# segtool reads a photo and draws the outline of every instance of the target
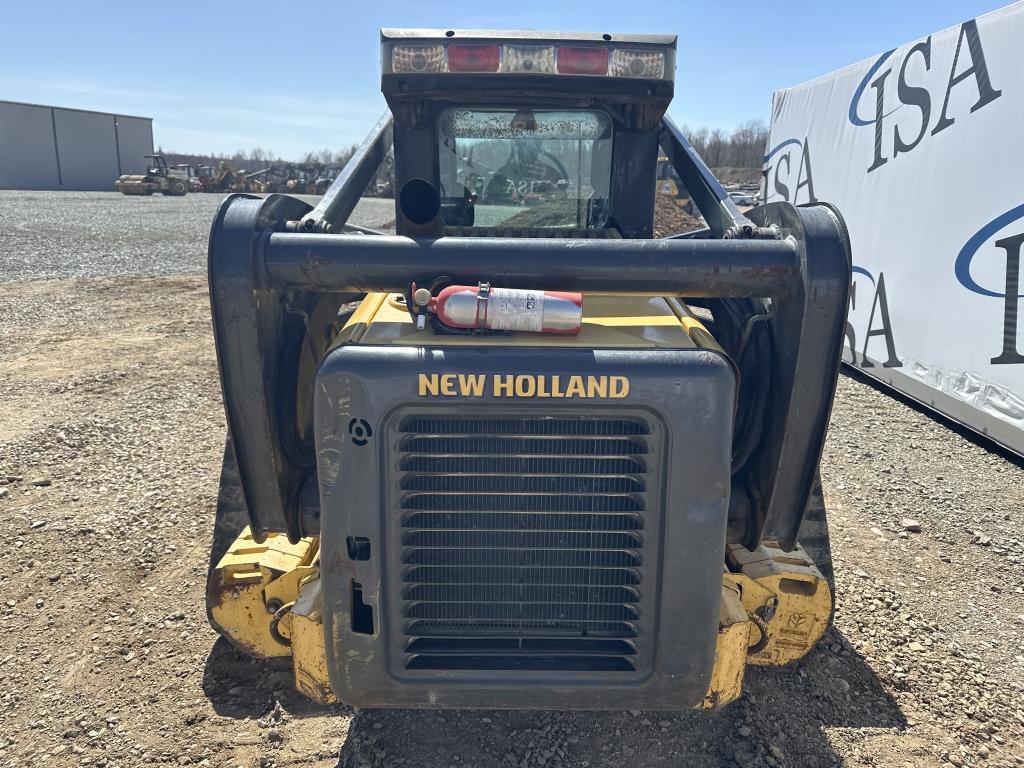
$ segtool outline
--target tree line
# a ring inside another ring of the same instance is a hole
[[[285,159],[273,152],[257,147],[248,151],[237,151],[231,154],[208,153],[210,154],[183,153],[158,149],[156,153],[164,155],[170,165],[183,164],[216,166],[222,161],[226,161],[236,168],[254,171],[276,164],[339,167],[344,166],[356,151],[358,145],[354,144],[341,150],[333,150],[329,148],[308,152],[299,160]]]
[[[768,138],[769,129],[763,120],[751,120],[742,124],[730,133],[720,129],[682,127],[683,133],[708,165],[713,168],[727,167],[740,168],[761,168]]]

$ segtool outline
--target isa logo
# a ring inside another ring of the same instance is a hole
[[[899,368],[904,366],[896,351],[896,338],[889,309],[889,297],[886,289],[884,272],[875,275],[864,267],[854,265],[852,269],[853,274],[845,332],[849,358],[844,356],[844,362],[863,368],[871,368],[876,366],[868,356],[869,346],[874,339],[878,340],[872,350],[884,368]],[[863,328],[862,344],[858,352],[858,328]],[[884,361],[878,354],[884,345]],[[862,295],[858,305],[858,293]]]
[[[782,141],[767,152],[763,159],[762,181],[765,202],[780,200],[794,204],[812,203],[817,202],[814,192],[809,140],[791,138]]]
[[[1003,301],[1002,351],[990,360],[992,365],[1024,363],[1024,355],[1018,349],[1018,310],[1021,297],[1020,286],[1021,249],[1024,239],[1024,203],[1011,209],[993,219],[972,236],[961,249],[955,261],[954,271],[957,280],[963,288],[975,294]],[[987,281],[976,279],[972,270],[988,275],[999,274],[1003,277],[1000,285],[993,285]]]
[[[951,107],[951,94],[962,89],[972,89],[976,95],[969,109],[971,115],[999,98],[1003,92],[993,87],[981,37],[976,22],[972,20],[961,25],[955,49],[950,57],[949,46],[933,46],[931,36],[910,48],[905,54],[897,55],[897,48],[882,54],[873,64],[855,90],[848,111],[848,121],[858,127],[874,126],[874,156],[867,173],[873,172],[902,155],[912,152],[929,137],[934,136],[954,125],[961,117]],[[902,118],[903,132],[893,116],[905,108],[917,110],[916,119]],[[928,76],[934,68],[949,75],[936,82]],[[933,107],[940,103],[935,119]],[[919,79],[913,79],[912,72],[916,72]]]

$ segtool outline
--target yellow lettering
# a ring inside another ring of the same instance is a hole
[[[515,392],[518,397],[534,397],[536,390],[536,380],[534,376],[526,375],[520,375],[515,377]]]
[[[565,396],[569,398],[574,397],[587,397],[582,376],[574,375],[575,376],[570,376]]]
[[[549,398],[583,398],[602,399],[607,398],[622,399],[628,397],[630,390],[630,382],[627,376],[585,376],[577,375],[569,376],[564,390],[562,376],[496,374],[493,377],[492,393],[494,397]],[[442,396],[483,397],[487,387],[487,374],[434,374],[418,373],[418,390],[420,397],[444,395]]]
[[[438,374],[426,374],[420,373],[418,379],[419,383],[418,390],[421,397],[428,395],[438,395]]]
[[[493,375],[493,397],[510,397],[513,395],[514,379],[513,375]]]
[[[482,397],[486,381],[486,376],[482,374],[477,375],[473,374],[469,375],[459,374],[459,389],[462,396],[467,397]]]

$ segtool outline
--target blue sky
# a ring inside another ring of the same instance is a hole
[[[791,2],[624,0],[413,1],[405,0],[262,2],[103,0],[69,2],[0,0],[0,14],[5,26],[0,54],[0,99],[154,116],[155,142],[166,150],[227,153],[259,147],[286,158],[299,158],[308,150],[339,148],[360,140],[386,106],[379,92],[378,29],[383,26],[421,26],[451,28],[531,28],[598,31],[676,33],[679,37],[675,99],[669,113],[680,123],[730,129],[750,118],[769,119],[772,91],[794,85],[1007,4],[1005,0],[795,0]],[[147,57],[142,51],[155,39],[159,57]]]

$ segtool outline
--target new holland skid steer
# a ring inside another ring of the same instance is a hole
[[[783,665],[808,653],[829,625],[832,607],[826,530],[819,513],[813,543],[801,525],[812,499],[837,377],[851,269],[849,242],[840,215],[826,205],[767,204],[743,215],[665,113],[674,89],[675,36],[438,30],[382,31],[382,89],[390,108],[315,208],[295,197],[232,195],[220,207],[209,241],[209,278],[217,351],[229,430],[208,590],[208,611],[214,627],[237,647],[258,657],[291,657],[296,687],[314,699],[362,706],[599,709],[716,707],[738,698],[747,665]],[[657,161],[663,151],[707,225],[702,231],[652,240]],[[393,146],[397,236],[349,225],[346,221]]]

